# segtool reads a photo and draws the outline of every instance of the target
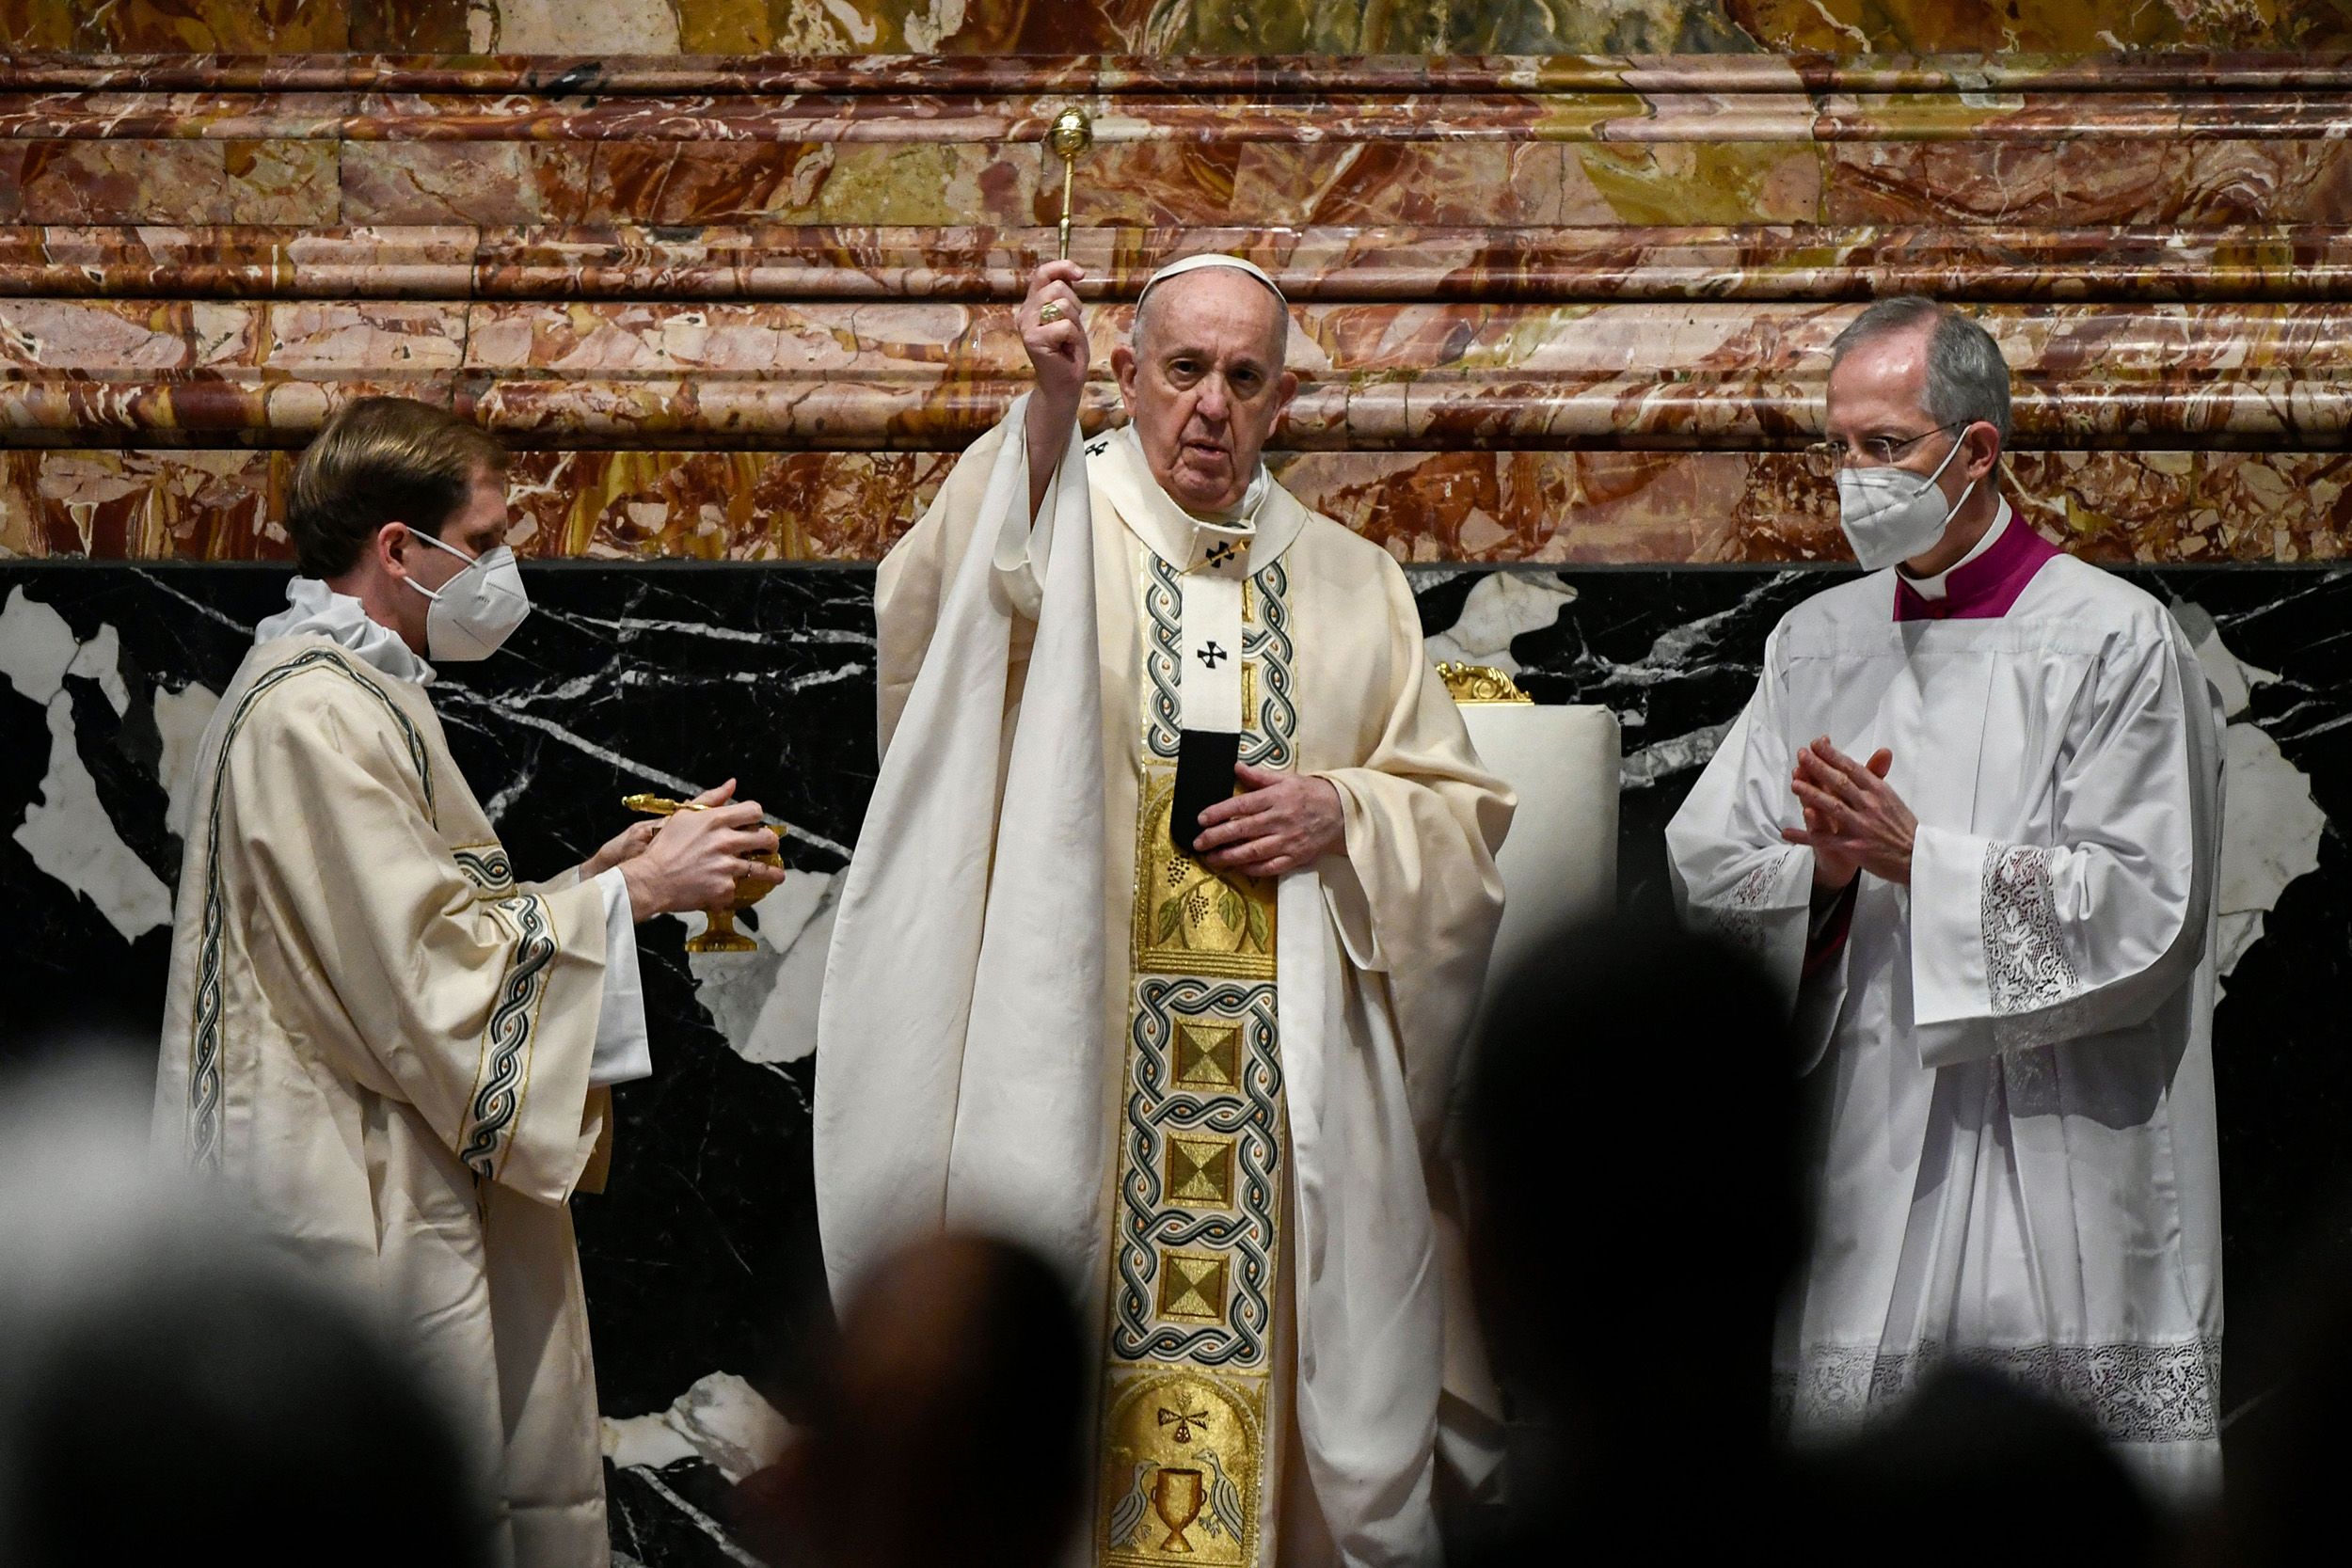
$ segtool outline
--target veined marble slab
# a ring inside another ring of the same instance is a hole
[[[2339,299],[2352,284],[2352,226],[2239,222],[2217,227],[1681,224],[1543,228],[1289,226],[1167,229],[1088,225],[1073,229],[1072,253],[1088,273],[1083,298],[1130,300],[1153,270],[1175,256],[1207,248],[1247,255],[1267,269],[1292,301],[1518,304],[1842,300],[1916,291],[1996,301],[2093,297],[2115,303],[2214,298],[2247,302]],[[1033,268],[1056,251],[1052,228],[723,223],[515,227],[456,222],[291,230],[264,225],[0,225],[0,296],[372,300],[376,298],[678,301],[1018,300]]]
[[[1710,564],[1836,562],[1846,559],[1831,490],[1794,453],[1668,451],[1270,451],[1269,467],[1302,498],[1411,563]],[[535,560],[875,562],[918,516],[954,463],[953,451],[790,452],[612,449],[518,451],[509,474],[510,545]],[[2009,459],[2009,492],[2043,533],[2101,564],[2337,562],[2352,549],[2344,508],[2352,461],[2344,451],[2020,451]],[[245,562],[292,559],[279,516],[294,454],[230,449],[0,450],[0,559]]]
[[[908,301],[830,304],[367,300],[249,302],[0,299],[0,439],[20,447],[304,442],[337,404],[373,392],[420,397],[478,419],[518,447],[668,446],[957,451],[994,422],[1031,379],[1010,305]],[[1272,436],[1276,449],[1316,451],[1790,448],[1814,438],[1830,343],[1857,306],[1770,304],[1531,305],[1379,303],[1295,306],[1287,360],[1303,386]],[[1975,313],[2002,342],[2015,374],[2015,447],[2027,451],[2140,447],[2310,450],[2336,445],[2352,424],[2352,311],[2336,303],[1984,306]],[[1090,421],[1120,407],[1108,364],[1130,328],[1134,307],[1113,303],[1087,312],[1097,374],[1084,394]]]
[[[620,1132],[611,1191],[576,1206],[611,1454],[615,1544],[634,1560],[665,1568],[740,1559],[727,1528],[730,1483],[775,1450],[821,1303],[807,1153],[811,1037],[829,894],[872,782],[870,569],[532,566],[526,578],[539,610],[498,659],[450,671],[434,693],[460,761],[525,872],[573,863],[620,824],[622,792],[707,784],[731,774],[796,829],[786,886],[741,918],[761,944],[752,955],[689,958],[678,945],[691,923],[655,921],[641,932],[656,1073],[618,1091]],[[198,727],[285,581],[279,568],[0,565],[0,990],[11,999],[0,1055],[65,1025],[152,1039],[160,1016],[167,931],[157,920],[179,869],[183,787]],[[2327,645],[2352,607],[2352,578],[2326,570],[2134,571],[2133,579],[2172,600],[2232,710],[2221,914],[2232,971],[2216,1026],[2233,1304],[2280,1279],[2308,1199],[2348,1174],[2341,1126],[2352,1111],[2352,1069],[2335,1040],[2335,999],[2352,873],[2336,823],[2352,808],[2352,693]],[[1603,704],[1622,724],[1620,895],[1637,906],[1665,898],[1659,832],[1752,688],[1761,641],[1780,612],[1842,574],[1820,571],[1589,569],[1480,571],[1440,566],[1414,572],[1432,654],[1505,665],[1540,701]],[[17,832],[23,818],[71,804],[43,847]]]
[[[2019,0],[1997,8],[1960,8],[1899,0],[1598,0],[1581,6],[1529,7],[1513,0],[1459,0],[1444,7],[1399,6],[1370,0],[1199,0],[1174,8],[1152,0],[806,0],[758,8],[720,0],[312,0],[261,9],[240,0],[133,0],[93,8],[9,0],[0,7],[0,37],[14,47],[99,53],[194,50],[264,52],[391,50],[400,52],[645,55],[1065,54],[1085,50],[1162,55],[1498,55],[1603,50],[1815,52],[1831,55],[1961,51],[2025,53],[2198,47],[2218,49],[2316,47],[2344,37],[2343,13],[2321,0],[2279,0],[2255,8],[2222,0],[2177,0],[2160,7],[2084,0]]]

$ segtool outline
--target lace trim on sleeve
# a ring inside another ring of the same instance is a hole
[[[2074,1035],[2063,1005],[2085,989],[2063,946],[2050,870],[2052,851],[2040,847],[1994,842],[1987,847],[1980,885],[1981,934],[1996,1037],[2005,1051],[2051,1044]]]
[[[1769,902],[1776,889],[1792,850],[1787,850],[1757,864],[1736,883],[1712,920],[1713,929],[1726,941],[1760,958],[1769,958],[1772,929],[1766,916],[1771,912]]]

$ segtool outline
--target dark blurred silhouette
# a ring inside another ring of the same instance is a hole
[[[2101,1437],[2076,1415],[1990,1371],[1957,1364],[1935,1371],[1901,1407],[1848,1440],[1801,1461],[1788,1498],[1810,1560],[1824,1563],[1875,1564],[1898,1557],[1909,1568],[2042,1568],[2110,1567],[2152,1562],[2157,1546],[2156,1514]]]
[[[857,1290],[805,1407],[805,1424],[775,1465],[744,1481],[736,1500],[739,1527],[771,1563],[834,1568],[912,1568],[951,1560],[964,1568],[1044,1568],[1057,1561],[1074,1528],[1086,1484],[1083,1422],[1087,1387],[1083,1333],[1063,1283],[1044,1262],[1020,1247],[988,1239],[944,1235],[893,1254]]]
[[[1626,922],[1565,931],[1496,988],[1470,1062],[1462,1152],[1469,1180],[1472,1275],[1495,1367],[1516,1416],[1504,1536],[1467,1555],[1529,1560],[1627,1531],[1660,1552],[1752,1542],[1778,1488],[1772,1433],[1771,1351],[1776,1307],[1802,1250],[1804,1213],[1796,1079],[1779,996],[1733,949],[1658,922]]]
[[[450,1427],[416,1386],[416,1377],[339,1306],[271,1270],[248,1263],[180,1259],[126,1271],[103,1291],[63,1305],[62,1322],[20,1349],[34,1362],[5,1416],[12,1462],[0,1559],[15,1568],[93,1563],[160,1563],[219,1550],[244,1564],[338,1563],[349,1568],[469,1568],[490,1562],[485,1517],[469,1504],[468,1474]]]
[[[1780,1306],[1806,1242],[1808,1122],[1779,994],[1734,949],[1659,922],[1627,921],[1566,932],[1497,988],[1470,1062],[1462,1150],[1469,1178],[1473,1275],[1494,1361],[1516,1415],[1505,1513],[1455,1555],[1473,1563],[1554,1562],[1581,1544],[1616,1560],[1715,1560],[1781,1543],[1814,1563],[2136,1563],[2151,1560],[2155,1517],[2100,1438],[2072,1414],[1987,1373],[1956,1368],[1930,1376],[1911,1402],[1844,1443],[1791,1458],[1775,1433],[1771,1354]]]
[[[2294,1267],[2247,1316],[2232,1354],[2243,1358],[2231,1373],[2234,1386],[2254,1391],[2228,1428],[2225,1452],[2228,1533],[2244,1568],[2298,1568],[2329,1554],[2312,1548],[2341,1532],[2342,1501],[2352,1468],[2352,1430],[2345,1421],[2352,1405],[2352,1195],[2319,1204],[2320,1223],[2312,1228]]]
[[[339,1298],[323,1293],[255,1246],[207,1182],[163,1179],[149,1159],[152,1066],[128,1071],[108,1052],[53,1056],[50,1069],[0,1079],[0,1562],[14,1568],[167,1562],[223,1552],[251,1565],[334,1563],[349,1568],[474,1568],[490,1562],[489,1519],[453,1430],[410,1367]]]

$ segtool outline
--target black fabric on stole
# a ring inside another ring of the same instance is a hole
[[[1241,737],[1238,732],[1213,732],[1186,729],[1182,731],[1170,823],[1170,839],[1176,849],[1191,855],[1200,829],[1198,816],[1210,806],[1232,797],[1236,791],[1235,772]]]

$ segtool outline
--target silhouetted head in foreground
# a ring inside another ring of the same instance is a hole
[[[2156,1545],[2156,1516],[2102,1438],[2073,1413],[1993,1373],[1963,1365],[1939,1370],[1899,1409],[1841,1444],[1806,1459],[1804,1482],[1808,1556],[1823,1564],[1877,1564],[1895,1555],[1917,1568],[1973,1568],[1994,1561],[2018,1568],[2147,1564]]]
[[[950,1559],[970,1568],[1044,1568],[1056,1561],[1074,1525],[1085,1484],[1082,1418],[1087,1387],[1078,1316],[1057,1275],[1034,1255],[1004,1242],[949,1235],[914,1243],[879,1265],[857,1291],[812,1395],[806,1425],[775,1466],[747,1481],[739,1500],[746,1531],[774,1561],[851,1568],[912,1568]]]
[[[472,1507],[467,1468],[445,1418],[418,1389],[416,1376],[343,1309],[272,1269],[231,1260],[208,1265],[185,1259],[127,1272],[106,1289],[68,1305],[66,1319],[21,1347],[31,1361],[5,1417],[10,1481],[1,1560],[18,1568],[98,1562],[161,1562],[221,1551],[246,1564],[468,1565],[490,1562],[485,1516]]]
[[[2233,1379],[2247,1394],[2228,1432],[2226,1513],[2236,1562],[2247,1568],[2287,1568],[2317,1560],[2311,1544],[2337,1533],[2346,1479],[2352,1475],[2352,1437],[2344,1415],[2352,1406],[2352,1190],[2336,1192],[2317,1201],[2295,1261],[2237,1322],[2244,1324]]]
[[[1664,924],[1626,922],[1564,932],[1499,985],[1473,1052],[1465,1127],[1473,1276],[1496,1369],[1523,1423],[1544,1436],[1537,1452],[1517,1454],[1512,1485],[1526,1519],[1638,1515],[1656,1506],[1668,1528],[1701,1527],[1723,1511],[1692,1506],[1694,1485],[1721,1498],[1726,1481],[1747,1485],[1766,1465],[1771,1446],[1771,1347],[1777,1304],[1801,1250],[1804,1228],[1796,1075],[1779,995],[1731,949]],[[1726,1528],[1753,1529],[1754,1520],[1724,1520]]]
[[[61,1072],[0,1081],[0,1561],[16,1568],[90,1563],[156,1563],[223,1555],[256,1568],[332,1561],[345,1568],[471,1567],[491,1562],[490,1520],[452,1426],[410,1366],[340,1299],[324,1293],[249,1241],[210,1184],[156,1170],[148,1152],[152,1065],[131,1076],[95,1069],[110,1058],[85,1060]]]

